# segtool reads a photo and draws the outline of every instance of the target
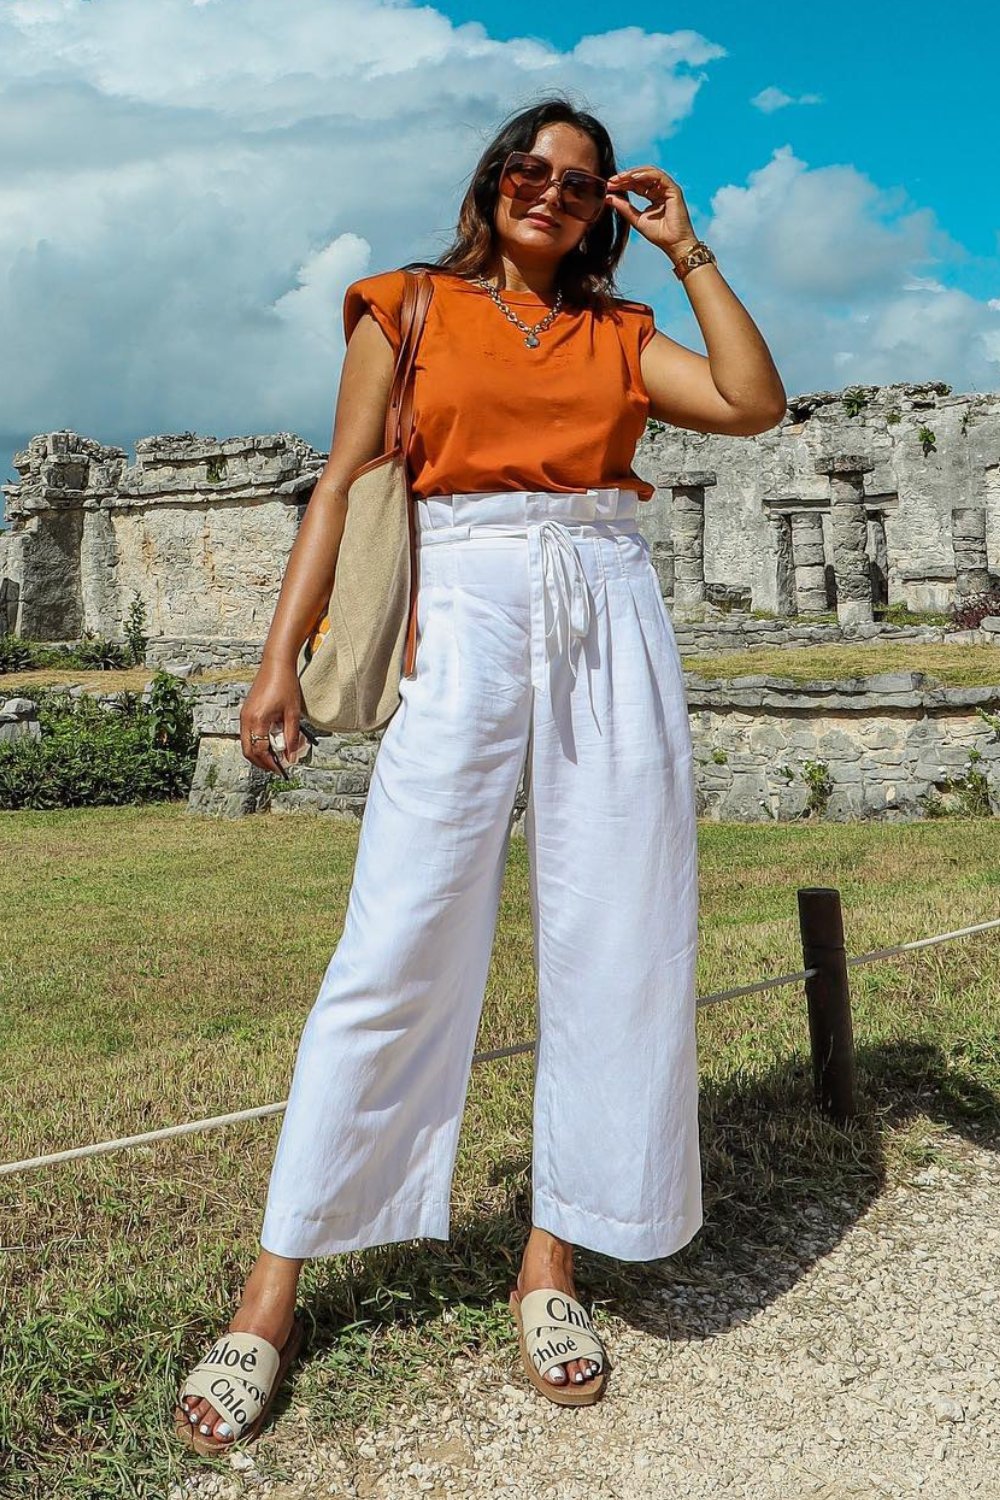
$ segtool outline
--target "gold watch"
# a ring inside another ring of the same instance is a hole
[[[698,240],[680,259],[674,266],[674,273],[681,281],[693,269],[704,264],[717,264],[716,256],[704,241]]]

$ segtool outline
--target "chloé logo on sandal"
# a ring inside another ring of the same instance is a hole
[[[546,1310],[550,1318],[556,1322],[567,1322],[575,1326],[592,1330],[592,1325],[586,1315],[581,1313],[561,1296],[552,1296],[547,1300]]]
[[[564,1357],[571,1351],[577,1350],[578,1344],[568,1336],[559,1341],[551,1339],[548,1344],[537,1347],[533,1352],[532,1356],[539,1371],[543,1362],[549,1357],[554,1356]]]
[[[213,1348],[208,1358],[208,1363],[221,1365],[228,1368],[238,1367],[246,1372],[256,1369],[257,1363],[257,1353],[255,1349],[242,1353],[236,1348],[232,1347],[226,1339],[221,1339]]]

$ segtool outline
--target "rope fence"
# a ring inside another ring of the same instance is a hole
[[[820,1110],[842,1123],[855,1114],[854,1051],[847,969],[1000,927],[1000,918],[853,956],[846,955],[840,895],[836,888],[801,888],[797,891],[801,942],[806,966],[802,970],[699,996],[697,1008],[793,984],[804,984],[807,1001],[815,1099]],[[141,1146],[193,1133],[281,1114],[288,1105],[286,1101],[239,1111],[0,1165],[0,1176]],[[493,1061],[533,1051],[537,1043],[534,1039],[474,1054],[473,1063]]]

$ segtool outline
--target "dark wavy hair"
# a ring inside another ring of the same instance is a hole
[[[467,277],[489,272],[497,241],[494,219],[499,193],[499,178],[505,160],[512,151],[529,151],[541,127],[558,122],[569,124],[589,136],[597,148],[599,176],[610,177],[617,171],[614,149],[607,128],[591,114],[577,109],[564,94],[555,94],[509,117],[482,153],[460,207],[457,225],[452,243],[436,261],[410,261],[404,269],[443,270]],[[601,312],[608,310],[618,294],[613,275],[628,243],[630,226],[615,207],[609,206],[586,231],[586,250],[566,253],[557,268],[555,286],[563,292],[564,303]]]

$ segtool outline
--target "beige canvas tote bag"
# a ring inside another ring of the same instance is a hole
[[[416,350],[432,294],[432,278],[426,273],[406,272],[401,317],[401,343],[386,411],[383,453],[356,470],[349,480],[346,515],[330,598],[299,651],[297,665],[305,718],[317,728],[331,732],[368,731],[384,727],[400,704],[399,676],[413,674],[416,644],[417,553],[414,504],[405,456],[413,428],[413,374]]]

